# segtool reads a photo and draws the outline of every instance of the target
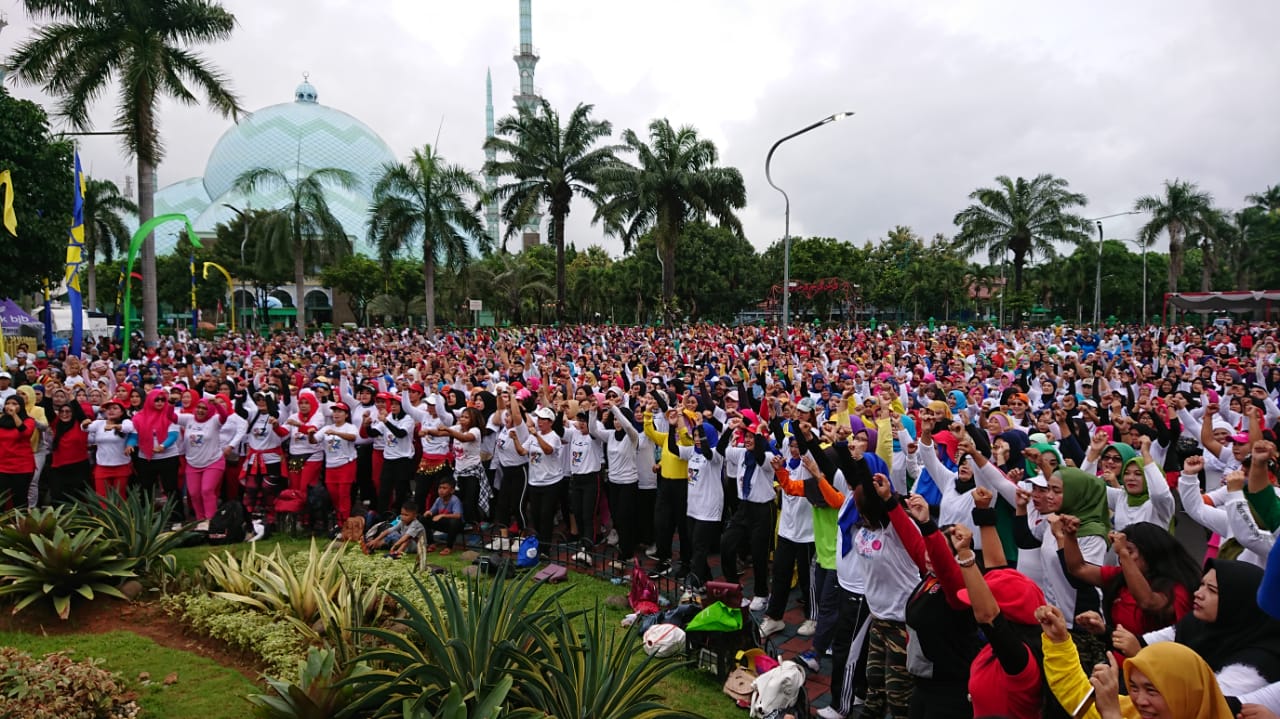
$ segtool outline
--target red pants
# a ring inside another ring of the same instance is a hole
[[[222,498],[225,500],[236,500],[240,498],[240,467],[243,460],[239,458],[233,462],[227,461],[222,480]]]
[[[372,455],[372,481],[375,491],[375,497],[380,496],[381,481],[383,465],[384,461],[383,450],[378,449],[374,449]]]
[[[356,476],[356,464],[354,461],[337,467],[327,467],[325,471],[325,484],[335,511],[338,523],[342,524],[350,516],[352,504],[351,493]]]
[[[110,489],[114,488],[121,497],[125,496],[127,484],[132,474],[132,463],[118,466],[111,466],[95,465],[93,474],[95,489],[100,496],[106,497]]]
[[[319,479],[323,466],[323,459],[320,458],[315,461],[306,461],[300,471],[295,471],[290,467],[288,475],[290,488],[300,490],[304,492],[311,486],[319,483]]]

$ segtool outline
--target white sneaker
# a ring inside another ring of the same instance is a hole
[[[578,551],[573,557],[574,561],[584,564],[588,564],[588,565],[592,563],[591,557],[584,551]]]
[[[492,551],[503,551],[508,550],[507,539],[502,537],[497,537],[487,544],[485,548]]]
[[[252,525],[254,532],[252,537],[247,541],[255,542],[263,538],[266,533],[266,527],[264,522],[260,520],[253,520]]]
[[[651,559],[658,559],[658,550],[656,545],[650,547],[646,550],[645,555]]]
[[[816,632],[816,620],[812,619],[807,619],[802,622],[797,631],[797,635],[802,636],[813,636]]]
[[[845,716],[832,707],[828,706],[820,709],[815,714],[822,719],[845,719]]]
[[[786,623],[782,620],[770,618],[766,616],[762,620],[760,624],[760,628],[762,636],[768,636],[786,629]]]
[[[749,608],[751,612],[761,612],[765,610],[767,606],[767,597],[761,596],[756,596],[750,601]]]

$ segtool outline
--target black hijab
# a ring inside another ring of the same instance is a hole
[[[1218,613],[1215,622],[1205,622],[1188,613],[1176,626],[1175,641],[1195,650],[1216,673],[1231,664],[1243,664],[1254,667],[1270,684],[1280,680],[1280,622],[1265,614],[1257,604],[1256,596],[1264,574],[1263,569],[1246,562],[1210,558],[1205,565],[1205,571],[1216,569],[1218,585]]]

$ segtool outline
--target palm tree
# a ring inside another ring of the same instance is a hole
[[[1137,198],[1133,210],[1151,214],[1151,219],[1139,231],[1138,239],[1149,248],[1162,233],[1167,234],[1169,239],[1168,292],[1176,292],[1183,266],[1184,254],[1184,243],[1189,233],[1207,230],[1214,214],[1212,195],[1202,191],[1193,183],[1176,180],[1164,182],[1164,196],[1149,195]]]
[[[1246,197],[1246,201],[1252,203],[1253,206],[1260,208],[1268,212],[1280,212],[1280,185],[1269,186],[1261,193],[1251,194]]]
[[[597,177],[601,169],[615,163],[619,146],[597,144],[612,133],[611,123],[590,118],[594,105],[579,103],[563,125],[559,115],[544,98],[532,108],[520,107],[517,115],[505,117],[495,127],[496,136],[486,140],[485,147],[501,153],[501,159],[485,164],[485,175],[512,179],[494,190],[493,196],[502,202],[500,212],[509,225],[504,240],[510,237],[536,214],[541,203],[546,203],[550,216],[549,233],[556,250],[556,317],[563,321],[565,309],[565,224],[574,195],[590,199],[598,208],[602,200],[597,188]]]
[[[374,189],[369,237],[377,246],[384,262],[420,239],[424,270],[424,295],[428,335],[435,332],[435,274],[437,264],[441,263],[456,271],[469,262],[471,239],[483,252],[491,249],[492,243],[475,208],[468,206],[465,196],[484,197],[483,187],[472,174],[460,166],[448,164],[429,144],[414,152],[408,164],[388,164]]]
[[[543,301],[556,295],[550,283],[550,273],[543,265],[534,261],[529,251],[516,254],[496,254],[487,259],[477,272],[482,282],[488,286],[488,295],[495,306],[501,310],[506,318],[516,325],[523,324],[524,311],[528,309],[536,311]]]
[[[295,288],[296,328],[301,336],[306,332],[305,305],[305,281],[307,268],[314,267],[321,261],[339,258],[351,254],[351,242],[344,228],[330,210],[325,195],[325,188],[331,186],[349,190],[356,186],[356,176],[347,170],[335,168],[319,168],[302,177],[291,178],[280,170],[269,168],[255,168],[242,173],[233,184],[236,190],[248,194],[261,191],[285,190],[286,203],[262,218],[260,227],[254,228],[259,236],[257,262],[264,266],[273,265],[273,258],[289,257],[293,263]]]
[[[154,217],[155,168],[164,155],[156,115],[159,102],[166,97],[187,105],[198,104],[192,86],[205,96],[209,105],[223,116],[236,117],[242,110],[223,73],[189,48],[195,45],[228,39],[236,23],[234,15],[212,0],[23,0],[24,9],[37,20],[44,21],[31,39],[21,45],[8,63],[21,83],[42,84],[45,92],[61,98],[57,110],[79,131],[91,129],[90,105],[115,83],[119,83],[119,107],[113,127],[122,133],[127,150],[137,159],[138,215],[141,223]],[[151,345],[158,340],[157,282],[154,237],[148,236],[142,247],[144,341]]]
[[[120,194],[119,188],[110,180],[97,180],[86,177],[83,204],[84,238],[86,262],[88,266],[87,291],[89,309],[97,309],[97,293],[96,260],[99,253],[107,263],[113,261],[117,253],[126,255],[131,237],[123,218],[124,213],[137,214],[138,208],[132,201]]]
[[[622,137],[627,149],[636,153],[638,166],[618,161],[600,173],[600,190],[609,200],[598,209],[595,220],[603,219],[609,232],[621,236],[626,250],[645,232],[653,229],[662,265],[662,303],[665,310],[670,308],[675,290],[675,246],[689,221],[705,221],[708,215],[741,238],[742,224],[734,211],[745,207],[745,187],[741,173],[737,169],[717,166],[718,152],[713,142],[699,137],[695,128],[688,126],[673,128],[669,119],[654,119],[649,126],[649,143],[644,142],[630,129]],[[663,311],[668,324],[673,320],[670,312]]]
[[[1086,239],[1086,220],[1068,211],[1071,207],[1084,207],[1088,201],[1084,194],[1069,192],[1067,180],[1048,174],[1041,174],[1029,181],[1021,177],[1013,180],[1003,175],[996,178],[997,188],[978,188],[968,196],[976,202],[955,216],[954,223],[961,228],[956,238],[957,248],[969,255],[985,249],[992,264],[1008,252],[1013,254],[1015,293],[1022,290],[1023,268],[1034,255],[1054,256],[1054,242],[1080,243]]]

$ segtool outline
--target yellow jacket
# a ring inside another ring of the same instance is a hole
[[[688,461],[682,459],[677,455],[670,452],[668,448],[668,433],[658,431],[654,423],[652,413],[644,412],[644,432],[661,451],[660,462],[660,474],[663,478],[672,479],[688,479]],[[693,440],[683,422],[677,422],[677,444],[683,446],[693,446]]]

